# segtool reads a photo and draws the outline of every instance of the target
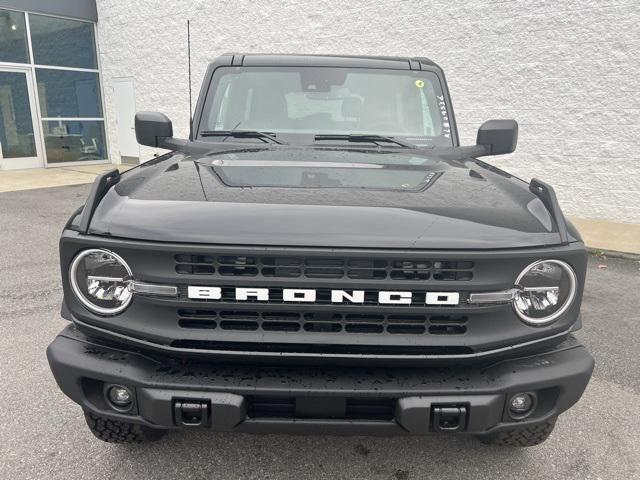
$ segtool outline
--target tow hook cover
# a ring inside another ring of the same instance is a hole
[[[433,412],[432,419],[432,423],[433,429],[437,432],[460,432],[465,430],[467,418],[467,406],[435,406],[431,408]]]
[[[175,424],[179,426],[192,427],[203,427],[208,426],[209,420],[209,403],[205,401],[189,400],[176,400],[174,404],[174,414]]]

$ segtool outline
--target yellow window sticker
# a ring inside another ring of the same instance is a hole
[[[426,83],[422,80],[419,79],[415,81],[415,83],[416,87],[421,88],[423,88],[425,84]]]

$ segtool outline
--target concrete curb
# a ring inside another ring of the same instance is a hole
[[[616,252],[634,255],[640,255],[640,224],[625,223],[621,223],[604,220],[589,219],[570,217],[569,220],[576,226],[583,238],[587,246],[595,251],[603,251]]]
[[[588,251],[592,254],[597,257],[613,258],[617,258],[631,260],[640,262],[640,254],[620,252],[608,250],[597,249],[589,248],[588,246]]]
[[[104,164],[84,165],[77,166],[71,165],[60,167],[19,170],[0,171],[0,193],[6,192],[26,190],[73,185],[89,183],[93,182],[96,176],[114,168],[118,168],[121,172],[127,170],[133,166],[129,165],[116,165],[109,163]]]

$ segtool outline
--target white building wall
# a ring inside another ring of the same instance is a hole
[[[173,120],[176,137],[188,135],[188,102],[186,20],[191,19],[192,61],[194,103],[207,63],[222,52],[327,53],[414,56],[427,56],[443,67],[448,79],[463,145],[474,143],[477,127],[485,120],[495,118],[516,118],[520,125],[519,147],[513,156],[488,157],[488,161],[526,180],[536,176],[554,185],[566,214],[587,218],[598,218],[640,224],[640,3],[636,0],[598,1],[594,0],[464,1],[309,1],[229,0],[203,1],[98,0],[99,49],[105,86],[110,152],[117,159],[111,78],[134,76],[137,110],[161,110]],[[142,148],[142,159],[149,159],[153,151]]]

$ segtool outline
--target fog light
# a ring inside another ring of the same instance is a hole
[[[109,388],[107,393],[110,403],[114,406],[118,408],[123,409],[128,408],[132,403],[133,399],[133,395],[131,391],[126,387],[118,385],[114,385]]]
[[[527,393],[519,393],[511,397],[509,404],[510,413],[515,417],[521,417],[525,416],[531,412],[533,408],[534,404],[534,398],[531,394]]]

